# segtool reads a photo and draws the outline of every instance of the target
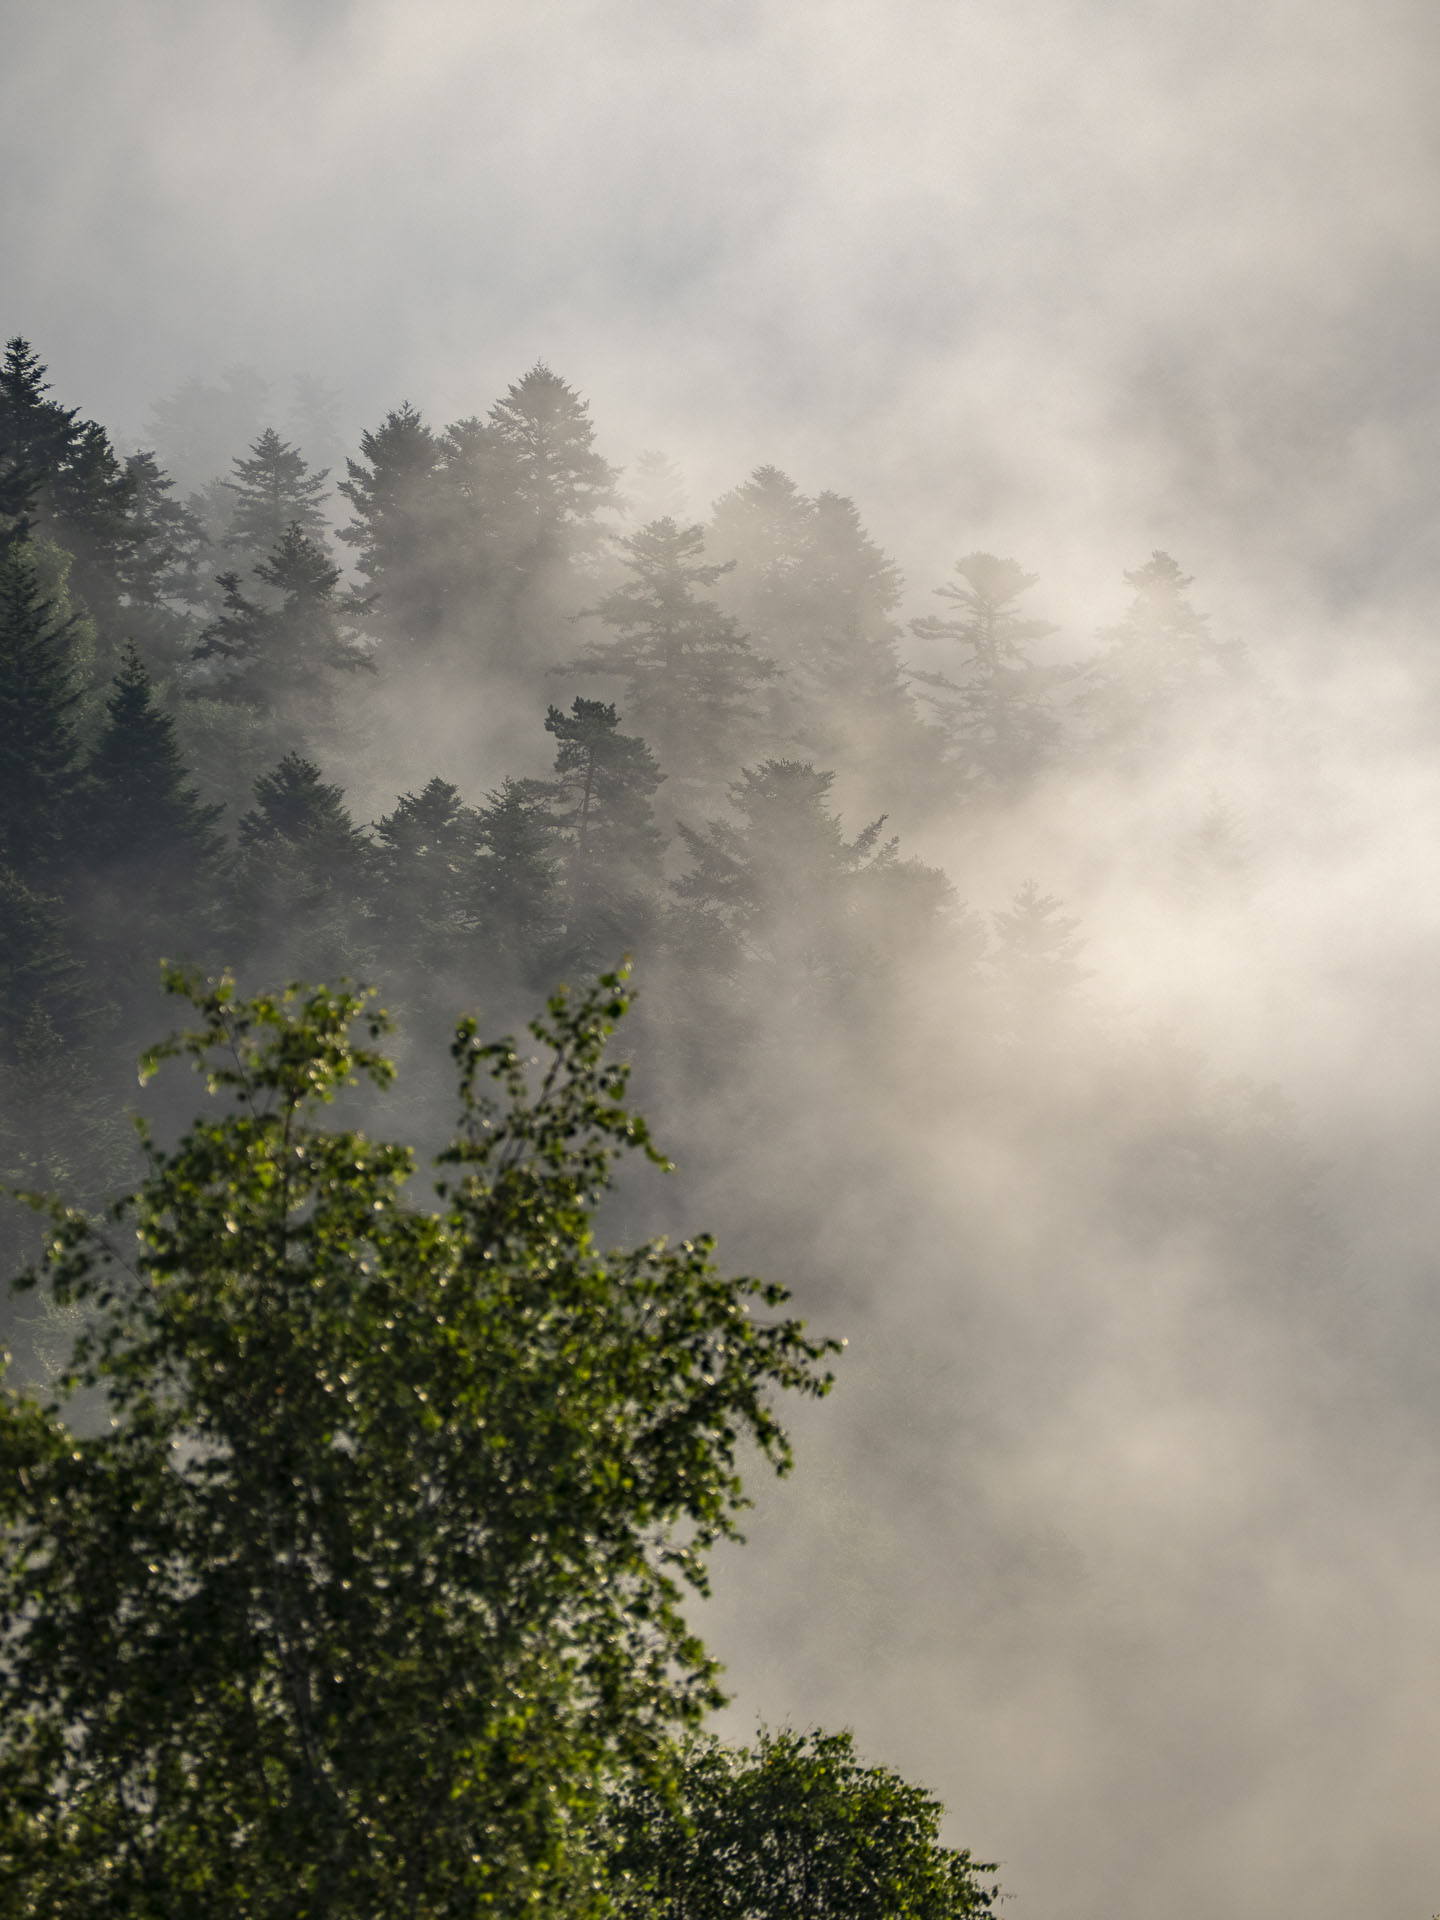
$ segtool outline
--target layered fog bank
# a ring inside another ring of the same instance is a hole
[[[862,1751],[934,1786],[956,1842],[998,1861],[1014,1914],[1090,1920],[1430,1913],[1440,1904],[1440,1434],[1436,1287],[1440,921],[1440,684],[1435,661],[1435,20],[1419,5],[977,4],[459,7],[178,7],[21,9],[4,62],[6,330],[33,344],[6,363],[0,478],[11,626],[51,662],[42,773],[5,748],[2,1177],[99,1198],[129,1178],[130,1060],[170,1015],[153,988],[161,952],[260,979],[347,971],[376,981],[401,1020],[402,1090],[374,1123],[438,1142],[451,1119],[445,1034],[462,1006],[513,1025],[552,987],[633,954],[642,998],[626,1047],[676,1178],[623,1195],[616,1232],[714,1227],[724,1260],[786,1281],[815,1328],[849,1338],[832,1397],[797,1418],[798,1470],[760,1502],[696,1621],[730,1669],[729,1723],[853,1725]]]

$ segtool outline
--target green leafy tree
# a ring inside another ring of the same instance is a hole
[[[941,719],[949,757],[966,783],[1008,792],[1022,786],[1056,758],[1062,727],[1053,701],[1064,670],[1037,664],[1030,655],[1033,644],[1057,631],[1051,623],[1023,615],[1015,604],[1038,580],[1010,559],[976,551],[955,561],[956,580],[934,590],[953,609],[943,615],[926,616],[910,623],[916,636],[953,643],[960,651],[959,664],[950,672],[917,673],[914,679],[932,690],[929,699]]]
[[[617,1809],[612,1864],[617,1908],[626,1920],[958,1920],[990,1911],[997,1890],[983,1879],[996,1869],[940,1842],[941,1803],[887,1768],[862,1766],[849,1733],[761,1733],[754,1749],[732,1749],[710,1738],[691,1742],[669,1792],[644,1784],[624,1796]]]
[[[232,462],[234,477],[222,483],[235,496],[226,543],[237,551],[262,558],[272,554],[292,526],[317,544],[323,537],[327,523],[319,505],[326,496],[327,470],[312,474],[302,453],[269,427],[255,439],[247,456],[237,456]]]
[[[190,1057],[222,1104],[167,1152],[150,1143],[145,1183],[103,1223],[57,1209],[47,1276],[56,1301],[89,1317],[53,1399],[0,1398],[0,1877],[18,1913],[167,1920],[581,1914],[604,1906],[596,1820],[608,1795],[662,1771],[669,1744],[718,1700],[717,1671],[683,1617],[686,1589],[704,1589],[707,1550],[736,1529],[743,1449],[784,1471],[790,1451],[770,1401],[776,1390],[823,1393],[825,1344],[777,1313],[783,1289],[717,1273],[708,1240],[603,1252],[593,1222],[619,1152],[659,1157],[604,1046],[627,1001],[619,975],[576,999],[557,996],[531,1033],[543,1056],[537,1080],[512,1041],[482,1044],[470,1020],[455,1037],[463,1124],[441,1159],[438,1205],[410,1201],[411,1151],[323,1123],[323,1106],[362,1076],[384,1087],[383,1022],[352,992],[301,989],[241,1002],[228,984],[189,988],[199,1022],[148,1058]],[[73,1395],[100,1395],[110,1418],[97,1432],[79,1417]]]
[[[719,798],[754,739],[763,714],[756,693],[776,673],[773,662],[757,653],[735,618],[722,610],[708,592],[733,564],[704,562],[705,532],[702,526],[681,527],[672,519],[660,519],[621,542],[631,578],[586,610],[611,630],[612,638],[594,642],[571,665],[580,673],[619,676],[625,683],[627,711],[677,788],[669,797],[672,807]]]

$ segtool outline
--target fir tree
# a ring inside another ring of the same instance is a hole
[[[391,952],[434,971],[456,967],[474,938],[476,925],[480,826],[476,811],[463,805],[457,788],[437,776],[418,794],[402,794],[393,812],[380,820],[374,828],[375,850],[372,861],[378,922]]]
[[[1062,675],[1055,669],[1038,666],[1029,655],[1031,645],[1056,631],[1052,623],[1023,616],[1014,604],[1037,580],[1012,560],[976,551],[955,562],[956,581],[934,589],[955,611],[912,621],[912,631],[923,639],[953,642],[960,650],[960,664],[951,672],[918,673],[914,677],[929,689],[947,738],[949,756],[967,781],[1009,790],[1033,777],[1056,754],[1061,728],[1053,706],[1053,691]]]
[[[82,990],[79,966],[72,952],[60,902],[25,885],[11,869],[0,867],[0,1057],[14,1061],[21,1037],[36,1017],[73,1032]]]
[[[47,892],[59,884],[75,842],[82,781],[73,717],[79,695],[72,684],[66,648],[71,625],[42,590],[37,579],[34,547],[28,542],[14,545],[0,560],[0,859],[28,884],[40,884]]]
[[[237,895],[248,950],[255,958],[308,969],[317,976],[353,976],[367,964],[369,954],[364,906],[371,852],[345,806],[341,787],[324,781],[317,766],[293,752],[255,782],[256,805],[240,819]]]
[[[545,972],[563,924],[556,822],[552,809],[553,789],[547,782],[506,778],[499,788],[489,793],[477,816],[478,841],[481,849],[477,895],[485,946],[513,981],[529,984]]]
[[[134,647],[128,648],[106,705],[107,720],[89,762],[91,824],[86,849],[93,863],[166,873],[177,881],[212,865],[222,844],[214,829],[223,807],[202,804],[184,766],[171,717],[158,705],[150,676]]]
[[[829,491],[807,498],[786,474],[764,466],[715,504],[709,538],[714,550],[734,559],[734,571],[716,585],[717,597],[784,671],[772,693],[773,729],[779,737],[852,772],[882,758],[903,769],[912,763],[921,739],[900,666],[895,612],[903,587],[898,567],[867,534],[852,500]]]
[[[618,505],[617,472],[595,449],[588,404],[542,361],[529,370],[491,409],[490,422],[503,457],[510,516],[521,546],[515,558],[532,573],[559,559],[593,548],[597,541],[596,515]]]
[[[586,611],[610,628],[615,638],[595,642],[572,664],[577,672],[619,676],[625,681],[627,709],[677,786],[672,806],[719,794],[725,773],[739,764],[760,720],[755,692],[776,673],[773,663],[757,653],[735,619],[721,610],[707,592],[733,564],[704,562],[705,529],[662,518],[621,543],[632,578]]]
[[[664,777],[643,738],[620,734],[616,707],[577,697],[568,715],[551,706],[545,725],[559,742],[554,765],[555,820],[566,852],[566,943],[569,959],[590,964],[602,950],[613,953],[629,949],[648,925],[664,852],[664,839],[654,820],[653,798]]]
[[[236,496],[226,540],[230,548],[255,556],[270,556],[293,526],[313,542],[321,541],[327,524],[319,503],[325,498],[328,469],[312,474],[303,455],[272,428],[266,428],[252,444],[249,456],[237,456],[232,463],[235,477],[222,484]]]
[[[379,428],[361,435],[361,461],[347,461],[348,478],[338,488],[354,509],[355,517],[338,538],[356,551],[356,569],[366,586],[362,618],[365,630],[409,660],[434,652],[444,626],[445,596],[441,565],[446,530],[439,481],[442,463],[440,444],[417,410],[407,404],[389,413]]]
[[[835,775],[806,763],[784,759],[744,770],[729,792],[734,820],[712,819],[700,830],[682,823],[679,830],[692,866],[672,887],[688,910],[680,941],[696,962],[748,986],[759,1002],[783,1008],[841,988],[913,956],[952,915],[952,894],[943,872],[899,857],[897,839],[882,840],[883,815],[849,841],[829,802]]]
[[[1080,705],[1090,716],[1098,744],[1110,747],[1157,746],[1179,711],[1235,684],[1246,671],[1244,650],[1239,644],[1217,641],[1210,631],[1208,619],[1191,605],[1185,591],[1192,583],[1169,554],[1156,550],[1144,566],[1123,576],[1135,595],[1120,624],[1100,632],[1107,649],[1088,667]]]
[[[255,575],[280,603],[266,605],[246,594],[236,573],[221,575],[225,608],[194,650],[195,659],[214,659],[222,665],[213,690],[222,697],[248,700],[275,712],[288,712],[296,700],[312,699],[328,690],[332,672],[370,668],[370,654],[349,627],[338,588],[340,574],[321,546],[294,523],[282,535],[271,555],[255,567]]]

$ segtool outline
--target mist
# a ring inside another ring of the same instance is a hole
[[[1440,694],[1430,636],[1440,564],[1432,501],[1440,439],[1435,12],[1418,4],[1158,3],[645,4],[192,6],[13,8],[0,84],[6,328],[40,350],[55,395],[200,491],[271,424],[330,468],[329,527],[351,514],[333,488],[388,411],[411,401],[432,429],[478,417],[539,361],[573,384],[620,479],[599,539],[516,618],[529,653],[478,673],[457,613],[426,657],[338,680],[326,703],[254,723],[196,702],[187,645],[154,666],[196,778],[233,833],[255,777],[298,742],[365,828],[440,775],[470,803],[552,765],[545,706],[614,699],[633,734],[627,683],[575,669],[643,519],[640,455],[662,449],[714,562],[729,560],[718,502],[760,467],[849,499],[904,584],[874,630],[918,673],[957,673],[954,642],[917,632],[964,555],[1010,556],[1039,578],[1015,602],[1047,631],[1025,653],[1057,740],[1022,777],[962,775],[922,681],[904,680],[909,746],[851,695],[826,753],[771,714],[743,763],[790,755],[836,771],[826,804],[848,844],[875,818],[953,891],[933,920],[857,893],[866,946],[840,993],[767,922],[727,973],[637,912],[638,1084],[680,1172],[659,1203],[670,1226],[716,1230],[725,1262],[786,1281],[815,1328],[849,1339],[832,1397],[797,1418],[794,1478],[766,1487],[697,1624],[729,1668],[727,1726],[834,1724],[945,1799],[953,1840],[992,1860],[1021,1920],[1430,1914],[1440,1902],[1436,1227]],[[439,1133],[435,1032],[475,998],[509,1021],[534,997],[521,968],[401,955],[372,912],[306,935],[284,926],[240,956],[256,975],[341,954],[400,1002],[418,1129]],[[1184,568],[1183,596],[1231,664],[1181,682],[1143,732],[1104,731],[1093,678],[1157,549]],[[645,732],[667,776],[654,801],[669,841],[654,900],[694,871],[675,832],[738,818],[722,777],[675,800],[688,770]],[[230,382],[235,437],[188,472],[165,403]],[[789,644],[745,554],[705,591],[767,652]],[[1066,927],[1027,972],[1002,926],[1027,882]],[[352,587],[359,548],[328,548]]]

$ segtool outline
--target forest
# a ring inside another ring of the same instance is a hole
[[[1041,1685],[1049,1656],[1118,1691],[1116,1745],[1164,1711],[1179,1720],[1233,1652],[1218,1613],[1178,1671],[1147,1691],[1133,1620],[1084,1598],[1088,1583],[1135,1580],[1134,1543],[1087,1527],[1054,1489],[1075,1423],[1098,1435],[1139,1410],[1284,1401],[1319,1449],[1344,1448],[1330,1357],[1354,1342],[1355,1289],[1320,1199],[1321,1171],[1281,1092],[1218,1071],[1192,1041],[1098,991],[1083,918],[1034,863],[1044,824],[1200,769],[1149,883],[1181,924],[1246,899],[1254,851],[1219,782],[1292,738],[1293,718],[1257,651],[1213,630],[1193,581],[1169,552],[1116,556],[1119,615],[1080,647],[1060,643],[1030,559],[965,549],[944,579],[907,585],[851,500],[760,465],[696,515],[664,454],[611,463],[583,395],[543,362],[448,424],[403,400],[345,450],[320,381],[271,421],[243,370],[180,385],[152,411],[153,444],[130,452],[50,386],[40,347],[14,338],[0,370],[0,1160],[6,1272],[47,1257],[52,1276],[4,1305],[15,1383],[127,1408],[153,1452],[220,1429],[211,1401],[151,1403],[134,1352],[189,1382],[220,1297],[163,1329],[110,1273],[114,1241],[85,1237],[124,1193],[173,1273],[222,1270],[194,1196],[223,1175],[237,1211],[260,1206],[275,1134],[248,1136],[169,1075],[138,1087],[135,1061],[176,1026],[176,990],[202,1014],[188,1048],[218,1087],[266,1088],[317,1144],[285,1272],[309,1258],[442,1286],[431,1232],[515,1242],[511,1372],[553,1398],[621,1280],[588,1252],[548,1287],[542,1242],[589,1247],[581,1217],[628,1241],[715,1228],[725,1255],[780,1281],[803,1315],[736,1359],[735,1407],[700,1406],[680,1332],[614,1364],[608,1419],[644,1368],[694,1427],[693,1485],[666,1485],[655,1431],[617,1442],[656,1471],[594,1563],[568,1546],[526,1573],[567,1690],[535,1696],[564,1806],[492,1769],[483,1794],[365,1858],[316,1840],[305,1906],[258,1879],[245,1912],[505,1912],[616,1901],[623,1912],[958,1914],[989,1904],[988,1873],[937,1840],[938,1804],[831,1735],[762,1734],[756,1749],[705,1744],[695,1730],[723,1692],[684,1619],[685,1555],[717,1547],[713,1632],[788,1647],[786,1711],[819,1696],[836,1628],[801,1629],[806,1588],[829,1590],[852,1648],[883,1644],[916,1671],[957,1637],[978,1651],[974,1696]],[[171,1852],[134,1837],[176,1785],[162,1771],[132,1793],[89,1782],[75,1824],[16,1812],[0,1840],[30,1876],[30,1913],[148,1912],[210,1913],[218,1838],[197,1824]],[[706,1822],[765,1823],[764,1796],[803,1776],[835,1796],[835,1831],[879,1820],[913,1847],[871,1906],[864,1860],[794,1907]],[[802,1499],[730,1559],[739,1471],[789,1460],[763,1396],[775,1384],[817,1394],[827,1343],[841,1337],[835,1419],[805,1482],[810,1413],[796,1414]],[[249,1853],[279,1845],[278,1803],[334,1839],[333,1796],[370,1792],[376,1694],[332,1709],[365,1766],[278,1785],[226,1813]],[[521,1053],[484,1054],[505,1101],[456,1136],[455,1032],[512,1033],[549,1002],[535,1039],[579,1104],[553,1134]],[[1191,1607],[1234,1581],[1232,1523],[1158,1504],[1149,1536]],[[78,1695],[3,1756],[16,1781],[55,1778],[69,1711],[143,1745],[142,1719],[107,1721],[122,1682]],[[391,1214],[403,1169],[372,1133],[462,1169],[451,1214],[404,1213],[366,1240],[355,1207]],[[280,1322],[291,1358],[356,1343],[358,1377],[387,1351],[360,1298]],[[710,1312],[732,1311],[697,1243],[626,1270],[709,1351],[722,1334],[684,1321],[672,1259]],[[75,1499],[97,1555],[115,1516],[36,1440],[53,1502]],[[83,1636],[87,1578],[77,1519],[49,1603]],[[434,1498],[497,1500],[491,1454],[472,1470],[436,1454]],[[449,1908],[425,1873],[459,1876],[482,1830],[497,1876]],[[348,1035],[371,1016],[353,983],[378,990],[397,1081]],[[515,1538],[606,1531],[549,1495]],[[652,1137],[679,1172],[660,1192],[611,1152]],[[378,1393],[372,1456],[402,1482],[411,1465]],[[653,1756],[659,1735],[685,1737],[684,1820]],[[505,1199],[516,1163],[572,1184],[546,1201]],[[495,1305],[453,1336],[498,1370]],[[572,1830],[599,1819],[623,1864],[600,1871]],[[988,1858],[993,1842],[947,1789],[963,1838]],[[393,1732],[416,1770],[423,1702]],[[1224,1741],[1194,1791],[1225,1799]],[[253,1758],[268,1733],[200,1732]],[[574,1310],[578,1345],[546,1345],[554,1316]],[[597,1816],[592,1800],[613,1775],[630,1795]],[[415,1379],[450,1362],[418,1348],[404,1361]],[[629,1651],[611,1674],[584,1665],[599,1647]],[[14,1195],[53,1194],[69,1212],[40,1214]],[[694,1864],[735,1858],[733,1885]],[[631,1078],[650,1134],[621,1100]],[[314,1118],[334,1093],[339,1132]]]

